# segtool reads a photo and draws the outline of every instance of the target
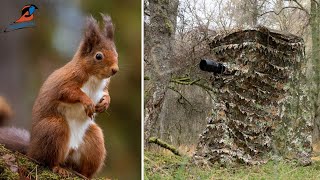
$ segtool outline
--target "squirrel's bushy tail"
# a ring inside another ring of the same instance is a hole
[[[0,144],[2,144],[7,148],[13,151],[17,151],[23,154],[26,154],[27,152],[28,147],[30,139],[30,135],[29,132],[23,129],[21,129],[13,127],[2,127],[4,128],[0,128]]]
[[[4,145],[7,148],[11,150],[20,152],[21,153],[26,154],[27,152],[28,147],[30,139],[30,135],[28,131],[21,129],[13,127],[3,127],[6,121],[8,121],[12,116],[12,111],[10,107],[4,98],[0,96],[0,144]]]

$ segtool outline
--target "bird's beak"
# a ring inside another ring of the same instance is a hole
[[[38,7],[34,5],[32,5],[36,8],[34,9],[38,9]]]

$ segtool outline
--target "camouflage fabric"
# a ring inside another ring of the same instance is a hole
[[[217,59],[227,67],[227,71],[220,75],[215,75],[212,84],[218,91],[212,116],[208,117],[208,125],[201,135],[194,158],[196,163],[212,164],[218,162],[224,165],[238,163],[257,164],[264,163],[273,158],[295,159],[304,165],[311,164],[312,106],[309,99],[305,74],[304,42],[302,38],[262,27],[252,28],[253,29],[237,30],[229,33],[217,35],[210,44],[211,52]]]

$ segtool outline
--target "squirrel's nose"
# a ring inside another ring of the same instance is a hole
[[[119,67],[117,65],[116,67],[112,67],[111,70],[113,74],[113,75],[117,73],[119,71]]]

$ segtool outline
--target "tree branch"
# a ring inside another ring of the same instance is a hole
[[[189,100],[188,102],[188,99],[183,96],[180,92],[173,87],[172,86],[168,86],[168,88],[174,91],[180,95],[180,99],[181,98],[187,102],[190,106],[193,106]],[[177,101],[180,103],[182,102]]]
[[[149,138],[148,142],[151,143],[153,143],[159,145],[159,146],[169,150],[173,153],[178,156],[181,156],[181,154],[178,150],[178,149],[167,143],[158,138],[154,137],[150,137],[152,138]]]
[[[291,6],[287,6],[289,7],[284,7],[278,12],[272,11],[268,11],[261,14],[258,16],[260,17],[264,15],[269,13],[273,13],[277,15],[279,15],[283,10],[288,9],[298,9],[304,11],[305,11],[305,10],[299,7]],[[305,13],[310,14],[308,12]]]
[[[294,2],[298,5],[300,9],[307,13],[309,15],[310,15],[308,10],[304,8],[306,7],[302,6],[302,4],[301,4],[296,0],[290,0],[288,1],[293,1]]]
[[[316,0],[311,0],[314,1],[317,5],[318,7],[320,5],[318,1]]]

